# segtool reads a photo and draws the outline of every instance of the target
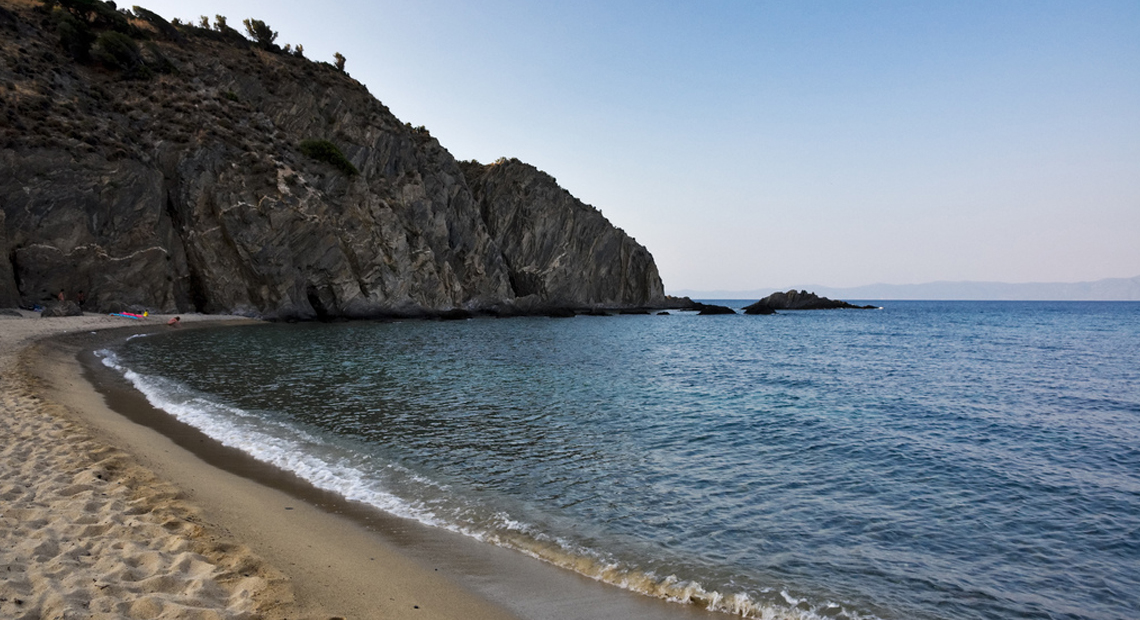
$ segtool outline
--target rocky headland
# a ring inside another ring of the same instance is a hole
[[[779,310],[812,310],[848,308],[855,309],[876,309],[874,305],[857,306],[844,301],[829,299],[804,290],[800,291],[790,290],[786,292],[776,292],[744,308],[745,314],[756,315],[772,314]]]
[[[535,168],[508,158],[489,165],[457,161],[425,128],[406,125],[339,66],[304,58],[302,49],[280,48],[269,37],[243,36],[220,20],[195,25],[172,23],[140,7],[128,11],[103,2],[0,0],[0,303],[0,307],[44,305],[62,291],[89,311],[123,311],[230,313],[276,319],[307,319],[538,313],[660,307],[667,304],[654,260],[645,248]]]

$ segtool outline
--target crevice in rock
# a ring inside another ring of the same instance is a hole
[[[192,265],[188,265],[189,292],[189,297],[195,312],[202,313],[208,313],[209,301],[205,286],[199,273]]]
[[[315,313],[318,320],[323,321],[329,321],[332,315],[330,309],[322,298],[322,293],[326,293],[326,296],[331,297],[331,291],[325,290],[320,290],[314,285],[310,284],[307,288],[306,292],[307,300]]]

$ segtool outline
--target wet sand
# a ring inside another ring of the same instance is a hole
[[[166,328],[164,317],[152,317],[145,323],[95,316],[45,319],[29,314],[29,318],[0,318],[0,421],[6,438],[0,457],[0,616],[16,618],[83,617],[182,618],[513,618],[510,613],[487,602],[386,545],[353,522],[277,490],[207,464],[166,437],[111,410],[82,376],[74,353],[101,337],[90,332],[118,328],[114,337]],[[217,321],[216,317],[187,317],[181,330]],[[40,339],[64,331],[75,334],[61,341]]]
[[[26,312],[24,318],[0,317],[0,423],[9,439],[0,451],[0,617],[329,618],[439,618],[679,619],[728,617],[624,592],[518,554],[352,503],[217,443],[153,408],[119,376],[96,363],[90,353],[103,342],[120,341],[132,333],[167,330],[164,317],[152,317],[145,323],[94,315],[47,319]],[[185,315],[182,330],[250,322],[245,319]]]

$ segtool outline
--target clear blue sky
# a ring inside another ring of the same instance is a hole
[[[425,126],[458,158],[487,161],[515,156],[552,174],[571,193],[597,208],[654,253],[667,289],[736,290],[816,284],[839,287],[883,282],[901,284],[940,280],[1075,281],[1140,275],[1140,1],[800,2],[466,1],[348,2],[157,0],[142,5],[168,18],[223,14],[238,28],[245,17],[260,18],[280,33],[279,43],[304,44],[307,57],[329,61],[337,50],[347,56],[347,70],[404,121]]]

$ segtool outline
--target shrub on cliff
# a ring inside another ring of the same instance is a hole
[[[131,25],[126,15],[118,11],[114,2],[103,2],[99,0],[41,0],[42,6],[49,11],[60,10],[68,13],[89,27],[99,30],[110,29],[133,36],[139,34],[138,29]]]
[[[302,153],[311,158],[332,165],[349,176],[359,175],[359,170],[347,159],[336,145],[327,140],[305,140],[300,143],[300,149]]]
[[[184,38],[175,27],[159,15],[140,6],[133,6],[134,14],[140,19],[147,22],[165,39],[180,43],[184,41]]]
[[[158,46],[151,42],[144,43],[144,47],[143,59],[147,67],[152,71],[163,74],[177,74],[179,69],[162,53]]]
[[[66,11],[56,11],[55,16],[57,33],[59,37],[61,46],[74,59],[81,62],[86,62],[90,57],[90,49],[97,37],[85,21]]]
[[[172,20],[181,34],[202,38],[227,44],[244,49],[250,47],[250,40],[234,29],[228,26],[226,16],[216,14],[213,26],[210,26],[208,17],[201,16],[197,25],[190,23],[183,23],[178,20]]]
[[[100,34],[95,43],[93,54],[94,58],[108,68],[122,71],[124,76],[146,78],[151,74],[144,62],[137,43],[129,37],[121,33],[112,31],[107,31]]]
[[[274,43],[279,33],[274,31],[263,21],[250,18],[243,20],[246,30],[250,37],[261,47],[269,51],[278,51],[279,49]]]

